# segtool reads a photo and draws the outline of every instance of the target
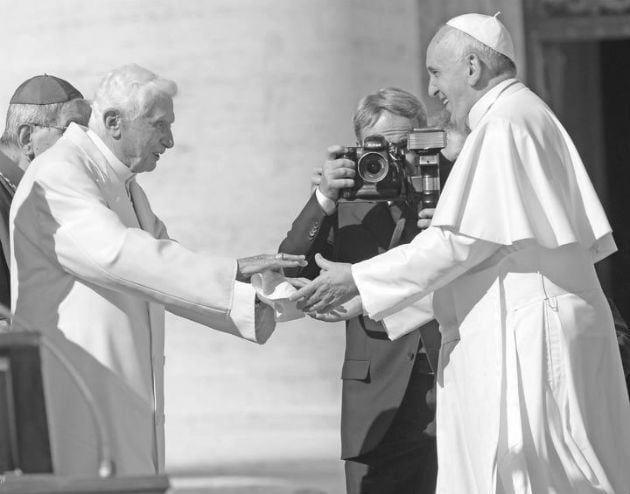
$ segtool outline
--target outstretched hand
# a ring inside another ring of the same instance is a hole
[[[316,312],[323,313],[328,312],[359,294],[351,272],[351,264],[347,263],[338,263],[327,260],[318,253],[315,257],[316,264],[321,268],[320,275],[310,283],[304,286],[294,285],[299,288],[290,298],[291,301],[298,301],[297,307],[305,312]]]
[[[364,312],[360,295],[357,295],[341,305],[334,308],[327,312],[316,312],[308,313],[309,316],[313,318],[321,321],[330,323],[344,321],[359,316]]]
[[[278,254],[265,254],[239,259],[237,260],[238,270],[236,279],[239,281],[249,281],[252,275],[258,273],[268,270],[281,272],[285,268],[303,267],[307,265],[304,255],[296,255],[280,253]]]

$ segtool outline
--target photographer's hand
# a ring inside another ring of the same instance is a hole
[[[417,223],[418,227],[423,230],[427,228],[431,225],[432,218],[434,214],[435,210],[434,208],[426,208],[419,211],[418,215],[419,219]]]
[[[339,196],[339,190],[341,189],[353,187],[354,183],[353,177],[355,176],[355,163],[349,159],[337,158],[347,150],[342,146],[336,145],[328,148],[328,159],[324,164],[319,185],[319,189],[322,194],[331,200],[336,202]]]

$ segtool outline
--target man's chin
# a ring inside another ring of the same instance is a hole
[[[137,164],[137,165],[130,168],[132,172],[137,173],[149,172],[154,170],[157,166],[157,162],[156,160],[154,161],[148,161]]]

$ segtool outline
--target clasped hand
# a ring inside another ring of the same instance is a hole
[[[297,308],[309,313],[326,313],[331,311],[359,294],[351,272],[351,264],[328,261],[319,254],[315,256],[316,263],[321,269],[319,276],[314,280],[307,284],[300,280],[287,279],[298,289],[290,298],[291,301],[297,301]]]

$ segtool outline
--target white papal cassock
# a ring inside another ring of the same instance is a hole
[[[264,341],[274,328],[272,309],[255,308],[255,292],[250,285],[235,281],[236,260],[194,253],[168,238],[165,226],[152,212],[145,194],[128,168],[118,160],[96,135],[72,123],[61,139],[29,166],[17,190],[11,207],[12,269],[12,304],[15,326],[42,331],[48,343],[66,357],[90,389],[104,418],[106,433],[119,474],[150,474],[164,469],[164,309],[214,328],[256,341]],[[56,355],[44,347],[42,359],[54,468],[56,474],[96,474],[99,451],[95,425],[84,398]]]
[[[596,276],[593,264],[617,250],[607,220],[572,141],[548,107],[521,83],[512,78],[494,87],[473,106],[468,118],[471,131],[445,186],[431,226],[408,244],[351,267],[365,310],[372,319],[383,320],[390,335],[397,336],[416,326],[422,317],[422,298],[433,291],[433,309],[441,327],[442,341],[438,379],[437,428],[439,469],[437,493],[445,494],[536,493],[630,493],[630,409],[611,313]]]

